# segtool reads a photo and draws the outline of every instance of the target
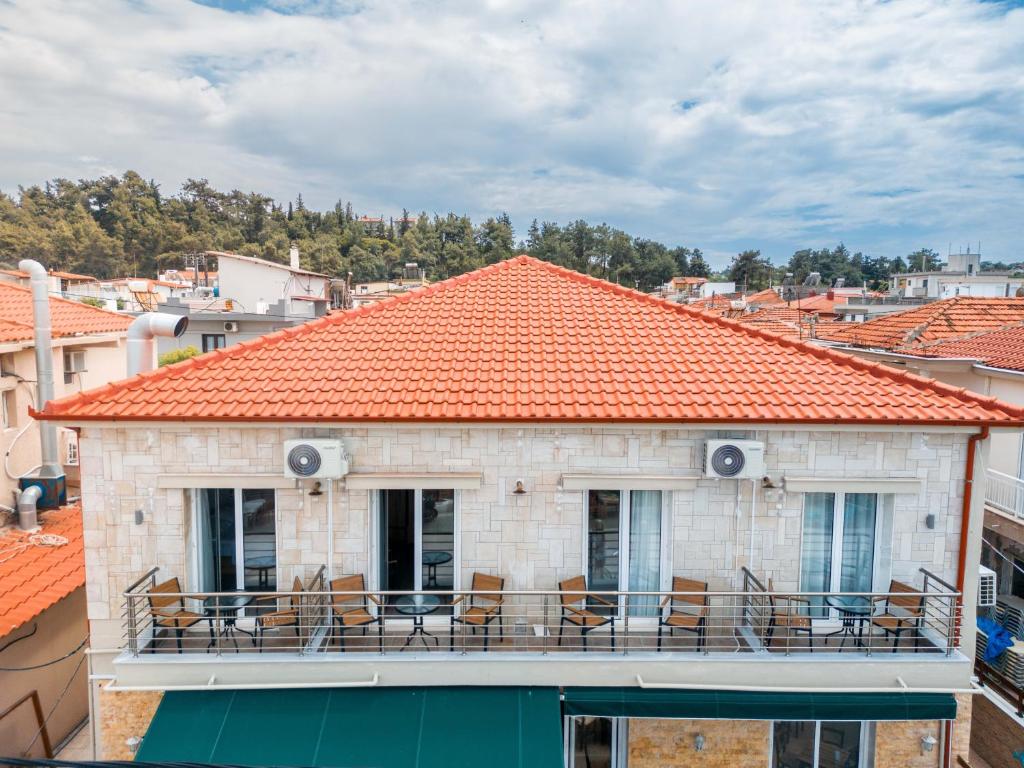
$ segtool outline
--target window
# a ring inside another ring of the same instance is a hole
[[[800,569],[800,590],[810,592],[871,592],[874,579],[878,518],[878,496],[874,494],[841,493],[807,493],[804,497],[803,530]],[[822,597],[811,598],[813,615],[823,617],[828,614]]]
[[[201,338],[202,342],[202,352],[207,352],[226,347],[226,338],[225,334],[202,334]]]
[[[455,558],[455,491],[451,489],[398,489],[380,491],[378,509],[379,553],[378,573],[380,588],[384,590],[421,590],[428,589],[451,590],[455,588],[456,563]]]
[[[74,375],[86,372],[86,352],[83,350],[75,350],[73,351],[65,351],[63,355],[64,379],[64,384],[72,384],[74,381]]]
[[[8,389],[3,391],[2,396],[2,419],[4,428],[12,428],[17,427],[18,421],[17,416],[16,393],[14,389]]]
[[[79,465],[79,450],[78,437],[76,432],[69,430],[62,430],[62,436],[64,444],[64,449],[65,459],[64,464],[68,466],[75,466]]]
[[[271,591],[276,589],[276,515],[275,492],[271,489],[201,489],[195,492],[195,534],[199,589],[208,592],[239,590]]]
[[[624,768],[627,764],[628,729],[628,719],[624,718],[592,717],[578,716],[568,718],[565,764],[567,768]]]
[[[772,731],[771,768],[869,768],[873,763],[873,728],[871,723],[851,722],[787,722],[774,722]]]
[[[662,585],[664,507],[662,491],[590,490],[588,494],[587,517],[587,564],[588,588],[593,591],[659,591]],[[658,595],[632,597],[630,601],[630,616],[657,616]]]

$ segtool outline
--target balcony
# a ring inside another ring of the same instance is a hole
[[[999,512],[1024,522],[1024,479],[1010,475],[991,469],[987,469],[986,480],[986,504],[991,508]]]
[[[743,569],[737,591],[697,591],[471,590],[383,591],[329,588],[322,567],[293,591],[200,593],[169,590],[164,575],[154,568],[124,593],[124,647],[117,661],[116,689],[190,686],[299,684],[368,685],[387,677],[387,684],[574,684],[713,686],[786,685],[830,685],[842,679],[886,689],[898,684],[931,688],[942,684],[940,669],[948,672],[948,686],[964,686],[970,675],[970,662],[959,651],[960,610],[956,591],[927,571],[921,571],[923,587],[883,593],[771,592],[757,576]]]

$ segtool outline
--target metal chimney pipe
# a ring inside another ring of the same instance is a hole
[[[166,313],[146,313],[137,317],[129,327],[127,334],[127,374],[129,377],[154,369],[154,337],[180,337],[188,327],[188,317]]]
[[[30,531],[38,528],[37,505],[42,495],[42,490],[40,486],[34,485],[26,488],[19,494],[17,505],[19,528],[24,531]]]
[[[37,408],[43,409],[48,401],[54,399],[54,383],[51,320],[49,298],[49,276],[45,268],[37,261],[27,259],[19,262],[18,266],[20,270],[29,274],[32,294],[35,356],[38,399]],[[49,421],[40,421],[41,466],[39,472],[39,477],[61,477],[64,473],[59,461],[56,425]]]

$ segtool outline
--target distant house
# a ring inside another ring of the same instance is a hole
[[[943,299],[959,296],[967,296],[979,298],[1002,298],[1020,296],[1024,288],[1024,277],[1016,277],[1004,272],[989,272],[980,270],[980,254],[967,254],[950,255],[947,263],[941,270],[913,272],[893,275],[890,281],[891,292],[906,298],[933,299]]]
[[[60,271],[49,270],[51,295],[57,296],[74,300],[80,300],[84,298],[101,299],[101,289],[99,280],[95,277]],[[0,274],[0,281],[11,282],[24,287],[29,286],[29,275],[19,270],[13,269],[1,269]]]

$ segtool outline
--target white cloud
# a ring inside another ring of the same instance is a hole
[[[768,3],[605,3],[311,2],[276,0],[270,8],[244,13],[177,0],[66,2],[23,0],[0,8],[0,188],[130,167],[174,190],[186,177],[205,176],[222,188],[258,189],[282,197],[301,193],[314,206],[351,198],[359,210],[390,213],[405,208],[487,215],[507,209],[522,232],[531,218],[605,220],[638,234],[726,253],[744,246],[762,247],[779,259],[798,247],[845,241],[853,248],[894,255],[919,246],[982,240],[991,258],[1019,257],[1019,200],[1024,187],[1024,48],[1024,10],[960,0],[913,0],[826,5],[784,0]]]

